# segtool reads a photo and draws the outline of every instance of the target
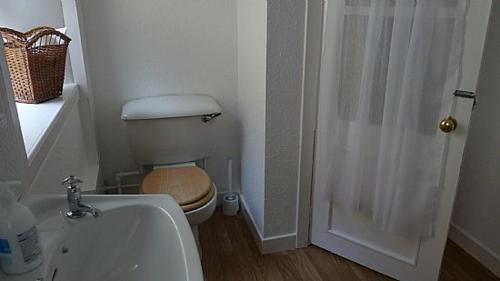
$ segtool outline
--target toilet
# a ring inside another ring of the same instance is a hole
[[[130,148],[135,162],[147,171],[139,191],[144,194],[167,194],[173,197],[184,212],[192,228],[195,239],[199,243],[197,226],[211,217],[216,207],[217,189],[204,168],[207,159],[212,156],[216,143],[214,132],[218,129],[217,119],[221,114],[221,108],[213,98],[207,95],[192,94],[194,95],[170,95],[142,98],[130,101],[123,105],[121,118],[125,123],[127,128]]]

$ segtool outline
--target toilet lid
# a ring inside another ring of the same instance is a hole
[[[194,206],[200,204],[193,204],[203,199],[206,199],[209,194],[212,190],[212,184],[209,177],[205,171],[197,167],[173,167],[171,168],[162,168],[154,170],[146,176],[141,187],[141,192],[145,194],[168,194],[174,198],[181,207],[184,205],[189,205]],[[212,196],[210,196],[207,201],[208,202]]]

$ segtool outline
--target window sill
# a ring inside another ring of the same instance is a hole
[[[59,128],[61,127],[71,109],[78,99],[78,86],[75,84],[64,84],[63,93],[61,97],[39,104],[28,104],[16,103],[17,110],[25,147],[28,159],[30,165],[42,149],[44,143],[51,139],[49,136]]]

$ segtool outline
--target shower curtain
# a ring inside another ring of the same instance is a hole
[[[360,212],[370,217],[375,225],[386,231],[410,237],[428,237],[433,235],[433,225],[441,192],[440,184],[447,140],[447,135],[438,130],[439,121],[451,112],[453,94],[458,86],[464,40],[464,26],[468,0],[336,0],[329,3],[337,6],[337,26],[325,29],[335,33],[333,43],[326,43],[324,52],[333,52],[330,57],[330,71],[321,74],[321,79],[327,79],[326,87],[320,91],[319,152],[325,159],[320,168],[320,186],[324,191],[327,199],[342,207],[355,212]]]

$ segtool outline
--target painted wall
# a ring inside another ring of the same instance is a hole
[[[478,97],[478,103],[473,113],[467,146],[465,151],[460,182],[454,211],[453,222],[450,234],[451,238],[493,271],[500,276],[500,207],[498,203],[500,199],[500,144],[500,132],[494,125],[500,123],[500,112],[498,108],[500,101],[500,28],[500,2],[493,1],[482,66],[480,74],[477,93]]]
[[[238,106],[241,131],[241,195],[261,234],[264,233],[265,158],[266,98],[266,44],[267,0],[238,0],[237,6],[238,78]]]
[[[3,26],[16,29],[16,30],[25,31],[36,26],[45,25],[57,27],[62,27],[64,23],[61,4],[61,0],[46,0],[42,1],[26,0],[3,0],[1,4],[3,9],[0,9],[0,26]]]
[[[227,190],[226,167],[226,157],[234,157],[234,183],[239,183],[239,134],[237,120],[238,95],[237,74],[236,1],[228,0],[199,1],[195,0],[155,0],[143,2],[132,0],[89,0],[81,2],[87,52],[95,105],[98,141],[104,179],[113,179],[114,172],[137,169],[128,146],[126,124],[120,120],[121,107],[126,101],[142,97],[166,94],[183,94],[202,93],[211,95],[217,100],[223,109],[223,114],[219,121],[225,129],[215,132],[218,138],[217,147],[213,157],[208,160],[208,172],[221,191]]]
[[[305,0],[275,1],[262,1],[238,0],[238,61],[239,105],[242,130],[242,191],[244,206],[260,250],[266,253],[295,247],[300,151],[303,68],[304,58]]]
[[[265,212],[264,237],[294,234],[296,230],[296,220],[301,127],[302,88],[303,78],[304,40],[306,1],[300,0],[289,0],[285,1],[268,1],[267,42],[266,109],[266,129]]]
[[[34,174],[31,181],[29,193],[34,194],[65,194],[66,190],[61,184],[62,180],[70,175],[74,175],[78,177],[82,180],[81,189],[84,191],[95,191],[98,178],[99,166],[96,160],[97,148],[88,144],[85,135],[91,135],[92,133],[87,131],[84,125],[85,119],[89,119],[89,115],[85,114],[88,104],[83,102],[77,88],[71,87],[74,95],[68,98],[65,105],[68,108],[62,109],[61,116],[53,123],[53,127],[44,142],[48,144],[48,148],[43,153],[43,162],[37,167],[30,167],[30,169],[35,168]]]

